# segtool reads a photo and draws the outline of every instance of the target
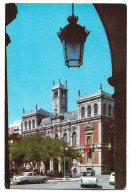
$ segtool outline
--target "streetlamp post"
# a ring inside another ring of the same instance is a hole
[[[65,155],[68,149],[67,147],[65,148],[61,147],[62,152],[63,150],[64,156],[64,180],[66,180],[66,155]]]
[[[64,181],[66,179],[66,175],[65,174],[66,174],[66,170],[65,161],[65,154],[64,156]]]

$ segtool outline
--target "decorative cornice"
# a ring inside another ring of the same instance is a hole
[[[108,83],[115,88],[115,92],[112,97],[115,99],[118,98],[120,98],[120,96],[125,96],[126,98],[126,72],[122,72],[124,73],[111,77],[108,78]]]
[[[117,85],[122,85],[126,83],[126,72],[124,72],[118,75],[114,76],[108,78],[108,82],[111,86],[115,87]]]
[[[85,134],[93,134],[94,129],[94,125],[92,123],[88,122],[84,128]]]
[[[24,113],[23,114],[22,119],[33,116],[38,115],[46,116],[50,116],[51,113],[48,112],[42,109],[37,110],[32,111]]]
[[[101,89],[100,90],[91,94],[89,94],[82,96],[78,96],[78,100],[77,101],[76,100],[77,104],[82,103],[93,100],[98,99],[104,97],[109,99],[113,99],[112,96],[112,94],[106,92]]]

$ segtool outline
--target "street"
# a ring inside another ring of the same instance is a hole
[[[43,184],[26,184],[16,185],[12,185],[11,184],[10,189],[35,189],[52,190],[83,190],[96,189],[94,190],[100,189],[98,190],[103,189],[114,189],[114,185],[109,185],[109,176],[107,175],[103,175],[105,176],[97,176],[98,180],[98,184],[95,188],[87,187],[80,187],[80,185],[78,179],[79,178],[73,179],[68,180],[70,181],[49,180],[48,179],[47,183]]]

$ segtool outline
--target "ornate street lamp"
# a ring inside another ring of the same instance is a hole
[[[83,27],[78,24],[77,25],[78,17],[79,16],[75,16],[74,13],[74,4],[72,4],[72,16],[69,16],[67,19],[69,23],[69,24],[62,29],[61,27],[60,30],[57,34],[60,39],[63,46],[64,56],[65,61],[65,65],[69,68],[70,67],[79,67],[83,64],[83,60],[84,44],[88,35],[89,35],[90,31],[86,30],[84,25],[84,27]]]

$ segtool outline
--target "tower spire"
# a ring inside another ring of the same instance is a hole
[[[78,90],[78,97],[80,97],[80,90]]]
[[[24,107],[23,109],[23,115],[25,112]]]
[[[65,80],[65,85],[67,88],[67,80]]]
[[[100,90],[102,90],[102,83],[100,83]]]
[[[59,84],[61,84],[60,77],[59,79]]]

